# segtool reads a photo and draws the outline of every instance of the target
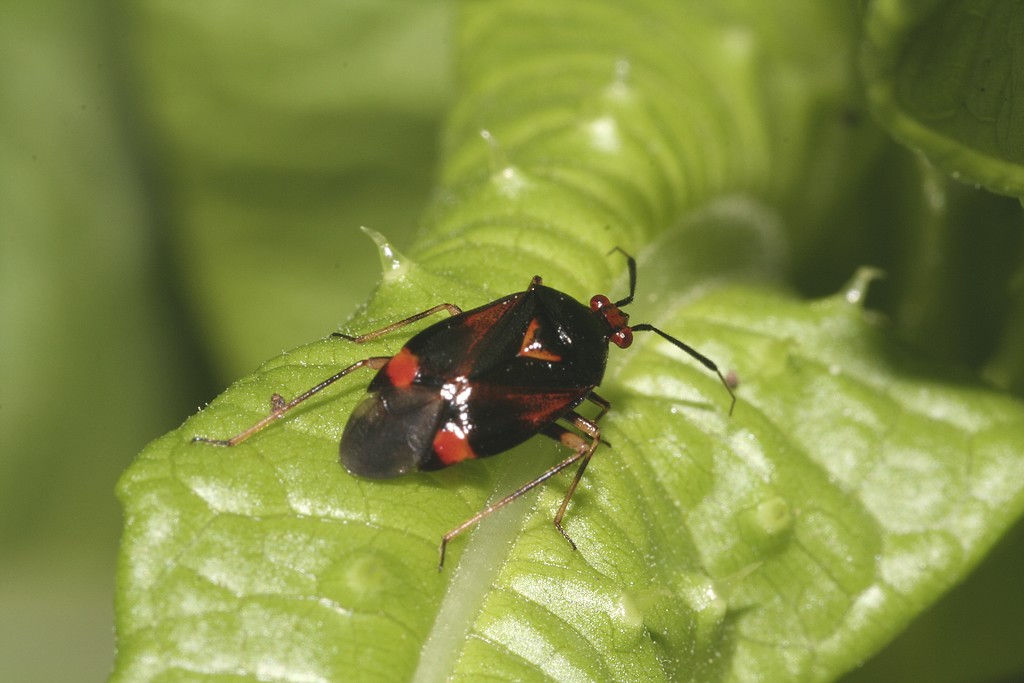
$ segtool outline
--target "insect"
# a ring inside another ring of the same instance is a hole
[[[563,470],[580,463],[554,518],[554,525],[574,550],[576,546],[562,524],[569,503],[602,437],[598,422],[612,405],[595,391],[604,377],[610,342],[623,349],[630,346],[635,332],[655,332],[716,374],[731,397],[730,416],[737,400],[731,386],[713,361],[682,341],[649,324],[629,325],[629,315],[621,309],[633,301],[636,284],[636,262],[626,251],[616,248],[628,260],[629,296],[615,302],[598,293],[587,306],[564,293],[544,285],[540,276],[534,276],[527,288],[466,312],[446,302],[374,331],[355,336],[338,333],[332,335],[360,345],[445,310],[451,315],[414,335],[394,356],[373,356],[355,362],[289,401],[274,393],[269,415],[228,440],[194,437],[193,441],[229,447],[242,443],[308,399],[354,371],[366,368],[378,371],[367,388],[368,394],[350,415],[340,442],[340,462],[351,474],[372,479],[392,478],[413,471],[438,470],[465,460],[498,455],[540,433],[573,450],[571,454],[530,481],[447,532],[440,541],[438,570],[443,568],[447,546],[453,538]],[[597,406],[597,416],[589,419],[575,410],[586,400]]]

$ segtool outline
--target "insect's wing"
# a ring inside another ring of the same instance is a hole
[[[532,306],[533,299],[520,291],[481,307],[439,322],[416,335],[406,343],[405,349],[416,358],[419,365],[418,383],[438,387],[459,377],[474,377],[495,362],[500,363],[512,352],[521,316],[517,314],[524,305]]]
[[[568,413],[584,399],[591,389],[574,387],[560,388],[548,388],[542,391],[529,386],[489,385],[481,383],[477,388],[475,399],[469,407],[470,421],[476,426],[470,433],[470,441],[475,452],[481,457],[498,454],[529,439],[546,425]]]
[[[419,468],[432,453],[432,441],[441,419],[444,403],[437,391],[426,387],[411,386],[400,390],[389,388],[369,394],[353,412],[345,427],[340,444],[341,463],[351,474],[374,479],[391,478]]]

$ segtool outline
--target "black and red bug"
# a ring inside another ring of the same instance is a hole
[[[574,450],[573,454],[446,533],[441,540],[439,570],[443,565],[447,544],[457,535],[578,461],[579,465],[553,521],[555,526],[575,550],[575,544],[561,524],[570,500],[602,436],[597,422],[610,408],[610,403],[595,392],[604,376],[610,342],[624,349],[631,345],[634,332],[653,331],[700,362],[717,375],[731,397],[730,414],[736,402],[732,388],[715,363],[685,343],[649,324],[629,325],[628,314],[621,309],[633,301],[636,283],[636,260],[617,247],[626,258],[629,272],[629,296],[615,302],[598,293],[587,306],[564,293],[544,285],[537,275],[527,288],[466,312],[447,302],[361,336],[333,335],[359,344],[374,339],[444,310],[452,315],[414,335],[394,356],[368,357],[347,367],[287,402],[278,394],[273,395],[271,414],[229,440],[196,437],[192,440],[230,447],[241,443],[344,376],[364,367],[379,370],[368,386],[368,394],[349,417],[340,442],[340,462],[353,475],[375,479],[392,478],[412,471],[437,470],[462,461],[499,454],[541,433]],[[575,411],[586,400],[598,405],[598,414],[591,420]]]

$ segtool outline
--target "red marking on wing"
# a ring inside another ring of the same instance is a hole
[[[520,349],[517,354],[520,357],[527,357],[547,361],[558,362],[562,360],[561,356],[545,348],[542,342],[538,339],[537,335],[540,328],[540,324],[537,318],[533,318],[529,324]]]
[[[404,388],[409,386],[415,381],[420,369],[420,363],[418,357],[407,349],[403,347],[396,355],[391,358],[386,367],[386,373],[393,386],[400,388]]]
[[[536,428],[550,421],[574,404],[578,403],[580,394],[585,392],[581,390],[574,391],[570,390],[534,393],[521,393],[512,395],[512,399],[519,398],[514,404],[515,410],[522,421],[531,425]]]
[[[515,294],[482,307],[474,311],[467,312],[462,319],[462,325],[481,335],[485,333],[503,316],[508,312],[509,306],[515,303],[521,298],[521,294]]]
[[[438,457],[445,466],[449,466],[467,459],[473,459],[477,457],[461,430],[455,431],[450,424],[436,433],[433,442],[433,447]]]

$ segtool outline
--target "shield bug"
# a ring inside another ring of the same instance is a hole
[[[230,439],[195,437],[193,441],[233,447],[253,436],[303,402],[354,371],[367,367],[378,371],[345,426],[340,443],[340,462],[353,475],[374,479],[392,478],[410,472],[445,468],[461,461],[500,454],[540,433],[574,451],[568,457],[447,532],[440,542],[439,570],[443,567],[447,545],[454,537],[563,470],[580,463],[554,518],[554,525],[573,548],[577,547],[562,525],[566,509],[602,436],[597,421],[612,407],[595,390],[603,380],[610,343],[627,349],[636,332],[655,332],[716,374],[731,397],[730,415],[736,401],[731,385],[713,361],[682,341],[649,324],[630,325],[624,307],[633,301],[636,283],[636,260],[616,247],[628,259],[629,296],[614,302],[598,293],[587,306],[564,293],[544,285],[536,275],[527,288],[466,312],[446,302],[374,331],[355,336],[338,333],[332,335],[358,344],[373,340],[442,311],[451,315],[414,335],[394,356],[365,357],[288,401],[275,393],[270,414]],[[589,419],[575,410],[586,400],[598,406],[597,416]]]

